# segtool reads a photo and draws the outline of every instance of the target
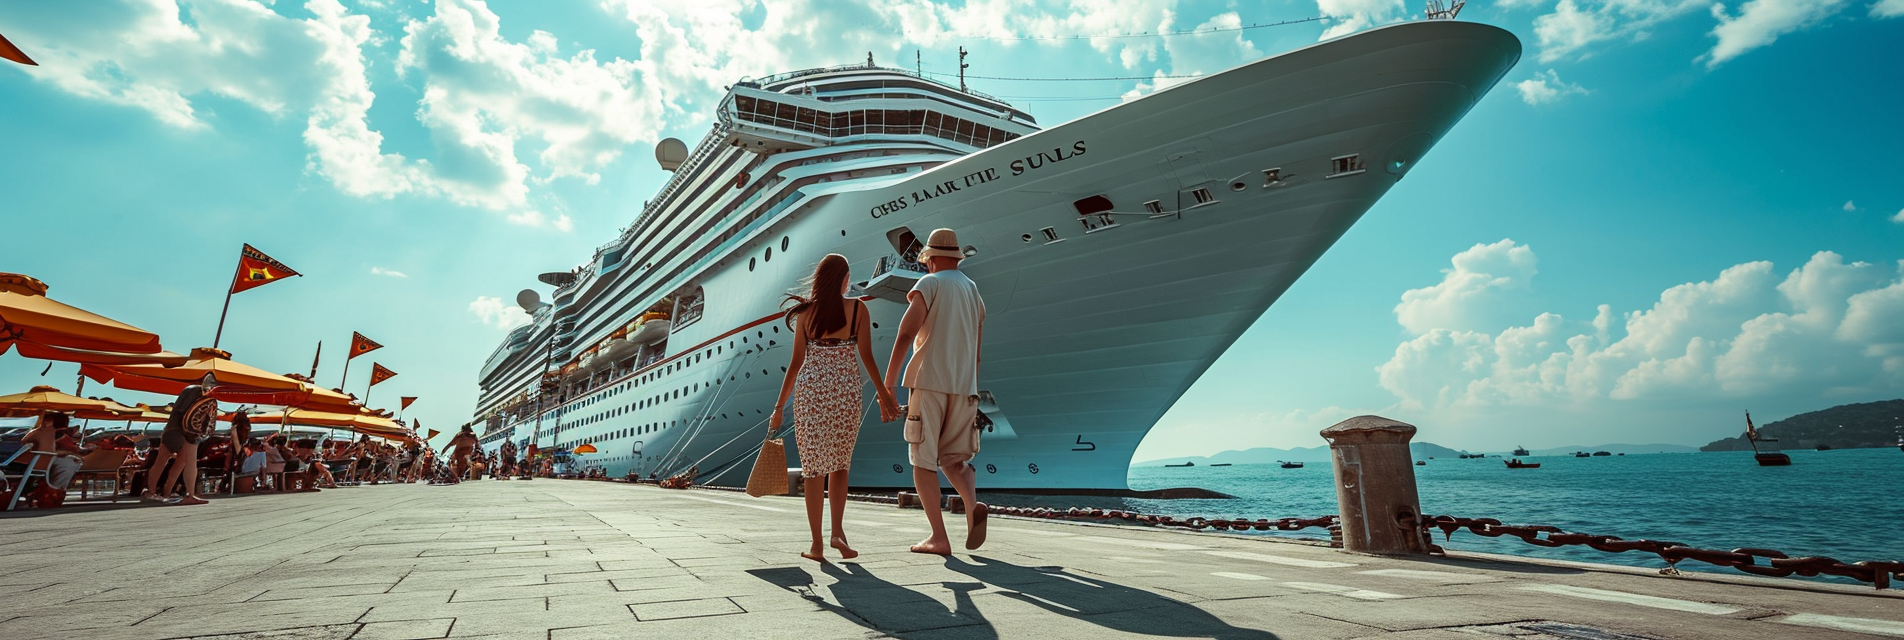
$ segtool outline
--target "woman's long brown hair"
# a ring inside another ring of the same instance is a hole
[[[848,260],[840,254],[828,254],[820,260],[812,274],[804,281],[806,296],[788,294],[783,304],[786,314],[784,319],[791,330],[795,316],[803,318],[801,328],[807,337],[821,337],[846,326],[843,284],[849,272]]]

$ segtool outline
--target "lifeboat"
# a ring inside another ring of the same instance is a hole
[[[627,342],[638,345],[646,345],[665,339],[668,335],[671,327],[671,323],[667,314],[660,312],[650,312],[641,316],[633,323],[634,327],[629,333]]]

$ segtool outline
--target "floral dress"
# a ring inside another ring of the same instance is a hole
[[[846,339],[809,339],[805,360],[796,379],[796,394],[794,410],[797,449],[803,478],[819,477],[849,468],[862,414],[860,364],[857,360],[857,327],[858,307],[850,310],[853,325]]]

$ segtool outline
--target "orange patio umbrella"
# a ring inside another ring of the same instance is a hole
[[[33,415],[43,411],[55,411],[73,413],[77,417],[89,419],[114,419],[123,420],[141,413],[139,409],[126,406],[110,400],[91,399],[66,394],[51,386],[39,385],[27,392],[0,396],[0,415],[21,416]]]
[[[193,350],[189,361],[177,367],[166,367],[155,365],[82,365],[80,373],[94,380],[127,389],[173,396],[209,375],[221,384],[211,392],[214,398],[225,401],[287,406],[294,405],[309,398],[316,388],[305,383],[231,360],[231,353],[221,350],[201,347]]]
[[[47,285],[38,279],[20,274],[0,273],[0,355],[15,347],[26,357],[84,363],[111,364],[156,364],[177,365],[185,362],[186,357],[161,350],[157,334],[47,298]]]
[[[585,443],[571,450],[571,454],[591,454],[596,453],[599,451],[591,444]]]

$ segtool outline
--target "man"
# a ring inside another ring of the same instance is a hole
[[[186,386],[176,399],[161,436],[161,444],[146,478],[147,491],[143,499],[173,504],[206,504],[196,493],[198,444],[214,432],[218,412],[217,401],[211,396],[218,383],[213,374],[206,374],[199,384]],[[173,489],[182,478],[183,482],[182,495],[173,495]]]
[[[520,474],[515,473],[516,461],[518,451],[513,441],[505,440],[500,446],[499,450],[500,462],[499,479],[505,479],[509,476]]]
[[[985,540],[988,506],[976,500],[974,468],[969,464],[979,448],[977,378],[985,308],[975,283],[958,269],[964,255],[953,229],[934,229],[918,258],[926,263],[930,273],[920,278],[908,295],[909,306],[899,326],[884,383],[893,389],[910,347],[912,360],[905,366],[904,385],[908,392],[904,433],[914,471],[913,480],[931,527],[930,538],[911,547],[912,552],[950,556],[951,548],[941,514],[939,476],[942,471],[961,498],[968,518],[967,550],[977,550]]]
[[[71,437],[69,415],[60,412],[48,411],[43,413],[32,428],[22,437],[21,446],[31,451],[50,452],[56,454],[50,458],[41,457],[42,462],[36,462],[34,467],[47,469],[46,483],[53,489],[64,492],[81,466],[82,452]]]
[[[446,446],[450,451],[453,462],[452,468],[453,476],[452,482],[460,482],[471,469],[471,460],[479,444],[478,438],[474,435],[469,425],[464,425],[461,430]]]

